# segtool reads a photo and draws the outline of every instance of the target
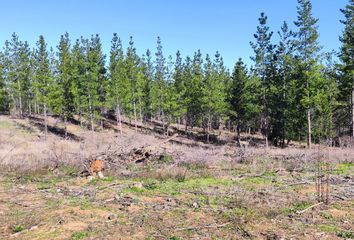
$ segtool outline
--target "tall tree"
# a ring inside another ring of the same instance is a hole
[[[166,79],[166,60],[163,54],[163,49],[160,37],[158,37],[157,40],[157,51],[155,54],[156,58],[155,63],[155,73],[153,91],[153,108],[158,119],[162,121],[164,126],[165,122],[165,111]]]
[[[148,49],[142,59],[142,73],[145,79],[144,81],[143,92],[143,102],[144,114],[143,112],[144,118],[144,122],[146,122],[151,119],[153,115],[152,106],[152,87],[153,83],[154,69],[151,51]]]
[[[270,57],[271,57],[270,51],[272,51],[273,47],[271,43],[271,38],[274,32],[269,32],[269,28],[267,25],[267,16],[262,11],[259,21],[259,26],[257,26],[257,31],[255,35],[254,33],[255,43],[250,42],[251,46],[254,50],[255,56],[251,58],[255,63],[255,70],[261,80],[262,86],[261,84],[263,96],[262,102],[263,104],[263,109],[262,124],[261,128],[266,140],[266,145],[268,148],[268,139],[270,128],[269,123],[268,100],[268,95],[267,91],[269,90],[269,83],[267,80],[267,69]]]
[[[48,121],[47,117],[49,98],[52,88],[53,77],[52,76],[50,66],[49,53],[47,49],[47,45],[42,34],[37,42],[37,48],[35,52],[36,70],[35,68],[36,87],[38,90],[38,99],[40,104],[42,104],[43,108],[42,110],[43,112],[45,127],[45,133],[47,136],[48,130]]]
[[[173,87],[175,91],[176,97],[176,103],[175,116],[177,119],[177,126],[179,129],[181,121],[181,120],[184,115],[185,117],[186,111],[186,106],[184,97],[186,90],[186,88],[184,80],[184,64],[183,64],[181,55],[180,51],[177,51],[175,65],[173,73],[173,77],[174,83],[173,81],[174,86]]]
[[[279,81],[274,82],[277,89],[276,100],[276,104],[278,104],[278,119],[277,123],[275,127],[277,130],[273,131],[280,137],[282,147],[285,147],[285,141],[286,137],[290,137],[291,131],[293,131],[294,127],[295,120],[298,113],[297,111],[293,114],[297,107],[295,104],[290,110],[290,103],[289,99],[293,96],[290,96],[290,92],[292,77],[292,67],[294,59],[293,55],[294,45],[294,33],[289,29],[288,24],[284,21],[280,31],[278,33],[280,40],[277,46],[276,52],[277,60],[278,75]],[[292,118],[293,122],[289,121],[291,113],[293,115]]]
[[[110,74],[110,89],[108,93],[109,95],[110,106],[115,109],[117,125],[118,125],[120,130],[120,134],[122,134],[122,126],[121,113],[122,105],[124,105],[124,99],[126,88],[124,84],[125,78],[125,70],[124,66],[125,63],[123,50],[122,43],[120,39],[116,33],[114,33],[111,43],[110,60],[109,66]]]
[[[351,112],[350,123],[351,121],[351,136],[354,137],[354,0],[349,0],[349,3],[341,11],[344,16],[344,20],[340,21],[344,26],[344,30],[340,39],[342,43],[339,56],[342,62],[341,67],[342,77],[340,82],[341,86],[341,100],[349,104],[345,105],[350,107],[350,111],[343,111],[346,112]]]
[[[137,54],[134,46],[134,42],[132,37],[130,37],[129,46],[127,50],[126,57],[126,77],[128,81],[130,92],[128,92],[129,96],[129,102],[127,108],[130,117],[132,114],[134,118],[135,130],[137,133],[137,113],[138,109],[140,109],[142,101],[141,102],[143,88],[142,79],[140,74],[140,59]]]
[[[0,52],[0,112],[7,112],[8,110],[9,99],[8,92],[6,87],[5,78],[5,62],[4,58],[3,53]]]
[[[57,67],[58,73],[56,89],[58,96],[57,100],[58,102],[57,106],[57,110],[64,120],[65,136],[67,138],[67,119],[73,116],[74,110],[74,102],[73,87],[72,58],[70,48],[70,43],[69,34],[65,32],[65,35],[62,35],[58,46],[58,63]]]
[[[229,110],[230,120],[236,123],[236,128],[237,136],[236,140],[238,146],[241,146],[240,141],[240,133],[242,121],[246,120],[245,119],[246,104],[245,99],[246,101],[245,94],[245,85],[248,80],[248,76],[246,67],[243,62],[240,57],[234,67],[231,78],[231,84],[227,98],[229,106],[230,112]]]
[[[85,109],[86,95],[87,92],[85,87],[86,73],[86,66],[85,49],[83,45],[82,47],[82,42],[77,38],[73,47],[71,56],[72,60],[71,68],[72,74],[72,82],[73,80],[72,89],[74,103],[75,113],[79,115],[80,126],[83,127],[83,117],[85,113]]]
[[[101,127],[103,127],[103,121],[102,117],[105,106],[105,100],[106,96],[107,84],[105,64],[105,57],[102,52],[102,46],[100,38],[98,34],[91,36],[91,40],[86,42],[87,60],[87,69],[86,73],[87,78],[86,82],[88,99],[88,111],[89,113],[91,130],[94,131],[94,123],[96,120],[100,120]]]
[[[312,83],[313,78],[316,74],[316,66],[318,59],[318,55],[321,48],[320,47],[318,41],[318,27],[317,25],[318,19],[314,18],[312,14],[312,5],[310,0],[298,0],[297,12],[298,14],[297,21],[294,22],[298,29],[296,34],[297,38],[296,44],[297,44],[298,59],[300,60],[300,71],[302,72],[304,83],[304,89],[305,93],[302,99],[302,103],[306,107],[307,125],[307,144],[308,148],[311,148],[312,138],[311,140],[312,128],[311,121],[312,119],[311,114],[313,110],[313,106],[311,103],[311,92],[315,86]]]

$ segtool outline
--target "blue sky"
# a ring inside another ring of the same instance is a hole
[[[168,0],[129,0],[123,1],[113,0],[0,0],[0,43],[3,44],[6,39],[10,39],[12,32],[16,32],[22,40],[27,40],[33,47],[39,35],[43,34],[49,45],[55,47],[58,43],[60,35],[68,31],[72,39],[82,36],[87,37],[97,32],[101,36],[105,53],[109,53],[110,43],[113,33],[117,32],[126,48],[129,40],[129,36],[133,36],[138,53],[142,54],[148,48],[155,52],[157,35],[161,37],[165,56],[170,54],[174,56],[177,50],[181,51],[183,56],[190,55],[199,48],[203,54],[208,53],[213,54],[219,50],[229,68],[232,68],[236,60],[241,57],[248,63],[250,63],[249,57],[253,54],[249,44],[256,29],[260,12],[264,11],[268,16],[268,23],[272,31],[277,32],[284,20],[290,23],[291,28],[295,19],[297,0]],[[312,0],[314,17],[319,18],[320,43],[324,46],[324,50],[329,51],[333,49],[337,50],[340,45],[338,38],[343,28],[339,21],[343,17],[339,10],[344,7],[349,0]]]

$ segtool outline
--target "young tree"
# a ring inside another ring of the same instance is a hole
[[[141,105],[141,100],[143,88],[142,78],[140,74],[140,59],[136,53],[136,50],[134,46],[134,42],[132,37],[130,37],[129,46],[127,50],[125,65],[126,69],[126,77],[128,81],[130,91],[128,91],[129,102],[127,108],[129,112],[129,117],[133,112],[135,126],[135,130],[137,133],[137,109],[140,109]]]
[[[155,73],[153,89],[152,95],[153,99],[153,109],[158,120],[161,120],[163,123],[163,127],[165,124],[165,117],[166,85],[166,60],[163,54],[161,40],[159,36],[157,39],[157,51],[155,54],[156,58],[155,63]]]
[[[44,120],[45,126],[45,133],[47,136],[48,130],[48,122],[47,115],[48,109],[47,109],[49,101],[50,101],[49,96],[51,92],[52,88],[53,78],[51,73],[49,55],[47,48],[47,45],[42,34],[37,42],[37,48],[35,51],[36,68],[35,69],[36,87],[38,90],[38,97],[39,103],[41,103],[43,107],[42,111],[43,111]]]
[[[4,57],[2,53],[0,51],[0,112],[7,112],[8,110],[9,99],[8,92],[6,88],[5,77],[5,66]]]
[[[280,137],[282,147],[285,148],[285,141],[286,137],[290,137],[291,132],[294,130],[294,123],[296,123],[297,116],[299,112],[294,110],[298,109],[296,105],[290,106],[289,99],[293,96],[289,96],[290,92],[292,77],[292,73],[293,69],[292,67],[294,59],[293,55],[294,45],[294,33],[289,29],[288,24],[284,21],[280,31],[278,33],[280,40],[278,44],[276,49],[278,78],[280,80],[274,83],[277,89],[277,93],[276,95],[275,102],[278,106],[278,119],[277,123],[275,127],[274,133]],[[292,114],[292,122],[288,120]]]
[[[230,112],[229,110],[230,120],[236,123],[236,128],[237,136],[236,140],[239,147],[241,146],[240,141],[240,133],[242,121],[245,121],[246,108],[245,87],[246,83],[248,80],[248,76],[246,67],[243,62],[240,57],[233,70],[231,78],[231,85],[228,92],[227,99],[229,106]]]
[[[65,32],[65,35],[62,35],[58,46],[58,61],[57,68],[58,74],[56,87],[57,97],[55,106],[58,112],[64,119],[65,137],[67,137],[67,119],[73,116],[74,111],[73,78],[72,58],[70,48],[70,43],[69,34]]]
[[[272,56],[273,45],[271,43],[271,38],[274,32],[269,32],[269,28],[267,25],[267,17],[262,11],[259,21],[259,26],[257,26],[257,31],[254,35],[256,42],[250,42],[251,46],[254,50],[255,56],[251,58],[255,63],[255,70],[261,80],[262,85],[261,85],[263,96],[262,102],[263,104],[263,109],[262,124],[261,128],[266,140],[266,147],[268,147],[268,143],[269,131],[270,131],[268,105],[269,104],[268,97],[268,91],[270,87],[269,79],[267,75],[267,68],[269,64],[270,59]]]
[[[85,83],[88,97],[88,111],[89,113],[91,130],[94,131],[94,120],[100,120],[101,126],[103,128],[103,121],[102,117],[105,105],[106,89],[107,84],[105,64],[105,57],[102,52],[102,47],[100,38],[98,34],[91,36],[90,41],[86,41],[86,52],[87,56],[86,68],[87,66],[86,74],[87,78]]]
[[[73,47],[71,56],[72,60],[71,68],[72,74],[72,89],[75,113],[79,115],[80,126],[83,127],[83,117],[85,113],[86,91],[85,85],[86,77],[86,66],[85,49],[82,45],[82,41],[77,38]]]
[[[176,102],[176,108],[174,113],[176,118],[177,118],[177,124],[178,130],[180,125],[182,117],[185,116],[186,112],[186,105],[184,97],[186,90],[185,82],[184,81],[184,64],[183,64],[181,55],[180,51],[177,51],[176,55],[176,59],[173,74],[173,84],[174,84],[173,88],[175,92]]]
[[[117,125],[118,125],[120,130],[120,134],[122,135],[122,124],[121,113],[122,105],[125,106],[126,90],[127,84],[123,84],[126,82],[125,77],[125,62],[123,50],[121,41],[116,32],[113,36],[111,43],[110,62],[109,68],[110,70],[110,85],[109,96],[110,106],[115,109]]]
[[[144,108],[143,114],[144,122],[146,122],[151,119],[153,115],[152,106],[152,89],[153,83],[154,69],[151,51],[148,49],[142,59],[142,73],[144,78],[143,95],[142,102],[143,100],[143,110]]]
[[[311,102],[311,93],[316,87],[312,82],[312,77],[316,76],[316,66],[318,59],[318,55],[321,48],[320,47],[318,41],[318,28],[317,24],[318,20],[312,16],[312,5],[310,0],[298,0],[298,4],[297,11],[298,14],[297,21],[294,22],[298,29],[296,34],[297,38],[296,40],[298,56],[300,66],[300,70],[303,76],[305,94],[304,95],[301,102],[306,107],[307,125],[307,144],[308,148],[311,148],[312,139],[311,138],[312,130],[311,121],[312,119],[311,114],[313,110],[313,106]]]
[[[344,20],[340,21],[344,26],[344,30],[340,39],[342,43],[339,56],[341,61],[341,69],[342,76],[340,80],[341,87],[340,100],[348,104],[344,104],[351,109],[348,111],[344,111],[344,113],[351,112],[350,123],[351,121],[351,135],[354,139],[354,0],[349,0],[349,2],[344,9],[341,10],[344,16]]]

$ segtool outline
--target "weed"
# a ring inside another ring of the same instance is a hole
[[[310,202],[300,201],[302,202],[297,202],[283,209],[284,213],[288,214],[292,214],[305,209],[309,207],[310,205],[311,207],[311,203]]]
[[[26,229],[25,228],[23,225],[14,225],[12,228],[13,233],[17,233],[22,231]]]
[[[348,163],[342,163],[338,164],[337,168],[336,168],[330,172],[333,174],[340,175],[347,175],[354,174],[354,163],[346,162]]]
[[[323,224],[321,225],[318,226],[318,227],[321,231],[329,233],[335,233],[339,230],[338,229],[336,226]]]
[[[79,232],[74,232],[71,236],[71,240],[78,240],[83,239],[89,236],[89,233],[84,231],[77,231]]]
[[[173,236],[168,239],[170,240],[182,240],[182,238],[175,236]]]
[[[341,230],[337,231],[336,235],[339,237],[341,237],[347,239],[353,239],[354,237],[354,231],[350,231]]]
[[[169,155],[161,155],[158,160],[159,160],[160,163],[172,163],[174,161],[173,156]]]

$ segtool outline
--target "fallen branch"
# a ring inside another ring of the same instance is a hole
[[[192,227],[178,228],[174,230],[176,231],[192,230],[204,229],[211,228],[218,228],[226,226],[232,223],[230,222],[228,222],[224,224],[212,225],[200,226]]]
[[[319,202],[319,203],[313,205],[303,210],[295,212],[298,214],[301,214],[305,212],[318,206],[323,204],[323,202]]]
[[[292,186],[303,185],[307,184],[311,184],[311,182],[307,181],[303,181],[299,182],[293,183],[286,185],[277,187],[276,189],[275,187],[275,191],[286,188]]]

